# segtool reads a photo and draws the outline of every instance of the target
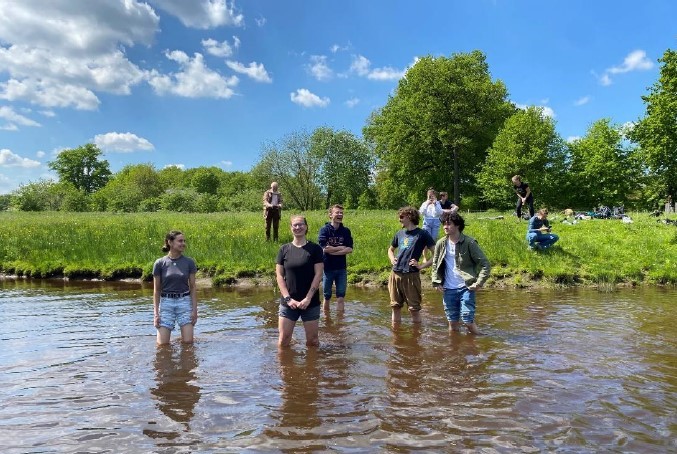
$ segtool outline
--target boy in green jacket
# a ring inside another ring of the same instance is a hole
[[[438,241],[435,246],[432,265],[432,285],[439,291],[443,291],[443,300],[446,316],[449,322],[449,331],[460,331],[461,320],[471,334],[481,334],[474,320],[475,316],[475,293],[486,281],[490,274],[490,264],[474,238],[462,234],[465,226],[464,219],[457,213],[445,212],[442,216],[442,220],[445,236]]]

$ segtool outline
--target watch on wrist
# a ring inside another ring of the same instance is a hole
[[[290,297],[292,296],[287,296],[285,297],[281,297],[280,300],[281,302],[286,304],[290,302],[292,298]]]

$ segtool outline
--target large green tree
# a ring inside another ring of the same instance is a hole
[[[506,208],[514,204],[516,197],[510,180],[513,175],[519,174],[532,187],[537,205],[557,206],[561,203],[567,155],[567,146],[556,131],[553,119],[544,115],[542,108],[532,106],[524,110],[519,110],[505,122],[488,151],[487,157],[477,178],[482,197],[491,207]]]
[[[295,131],[276,141],[266,143],[263,147],[260,160],[251,172],[262,182],[260,194],[267,189],[271,181],[277,181],[284,196],[284,207],[305,210],[319,209],[322,201],[321,189],[318,184],[321,166],[321,162],[313,154],[311,148],[311,136],[305,131]]]
[[[668,49],[659,60],[661,64],[659,80],[651,87],[649,94],[642,97],[646,106],[646,115],[634,126],[629,137],[640,145],[642,158],[648,167],[649,176],[653,178],[654,184],[658,191],[648,195],[656,203],[668,196],[677,201],[677,51]]]
[[[111,178],[105,187],[100,190],[93,196],[97,209],[119,212],[131,212],[138,211],[142,201],[159,197],[165,191],[159,174],[152,164],[138,164],[125,166]]]
[[[574,141],[570,144],[571,154],[570,174],[572,190],[568,192],[571,199],[570,206],[590,209],[600,205],[626,205],[630,199],[632,194],[637,192],[637,185],[641,177],[641,170],[633,150],[626,141],[620,127],[611,124],[610,119],[601,119],[592,124],[583,138]]]
[[[337,131],[327,127],[320,127],[313,131],[311,138],[311,155],[320,162],[318,178],[318,183],[323,190],[326,207],[338,203],[354,209],[357,206],[360,196],[369,190],[375,163],[375,155],[366,142],[356,137],[351,133],[345,130]]]
[[[77,148],[64,150],[52,161],[48,162],[48,166],[58,174],[60,181],[72,184],[76,189],[85,191],[88,195],[103,187],[107,182],[111,174],[108,161],[101,159],[102,151],[95,145],[90,143]]]
[[[457,53],[448,58],[427,56],[417,61],[400,81],[394,94],[390,96],[385,106],[371,116],[364,130],[364,137],[374,144],[379,161],[379,172],[386,173],[380,177],[392,191],[395,187],[402,196],[417,200],[424,196],[426,187],[432,186],[441,189],[453,186],[454,201],[459,205],[461,192],[472,193],[476,189],[475,174],[484,160],[487,148],[491,145],[500,126],[513,111],[513,107],[507,100],[507,89],[500,80],[492,81],[485,55],[480,50],[467,53]]]

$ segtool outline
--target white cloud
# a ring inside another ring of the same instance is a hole
[[[36,153],[36,157],[41,158],[42,158],[47,154],[43,151],[39,151],[37,152]]]
[[[591,98],[588,96],[583,96],[575,101],[574,104],[576,106],[581,106],[586,104],[589,103],[589,102]]]
[[[233,55],[234,51],[239,48],[240,44],[240,40],[237,36],[233,36],[233,45],[230,44],[226,41],[219,42],[213,39],[209,39],[203,40],[201,42],[206,52],[212,55],[219,57],[229,57]]]
[[[128,153],[140,150],[154,150],[154,145],[144,138],[141,138],[134,134],[129,132],[125,133],[109,132],[110,133],[96,135],[94,138],[94,142],[100,149],[104,151]]]
[[[39,111],[39,113],[46,117],[55,117],[56,115],[54,111],[50,110],[43,110]]]
[[[221,165],[225,167],[232,167],[233,163],[232,161],[228,161],[224,160],[220,162]]]
[[[341,46],[337,44],[335,44],[330,47],[330,50],[332,53],[336,53],[342,51],[346,51],[348,50],[350,46]]]
[[[231,98],[234,94],[232,87],[237,86],[239,79],[235,76],[226,78],[205,66],[203,56],[199,53],[195,53],[193,59],[181,51],[169,51],[164,54],[169,59],[177,62],[181,68],[180,72],[169,75],[160,74],[156,71],[152,72],[149,83],[159,95],[174,94],[180,96],[192,98],[202,97],[213,98]]]
[[[566,140],[567,143],[572,143],[581,139],[581,137],[579,136],[568,136]]]
[[[541,113],[543,117],[545,117],[554,118],[556,115],[554,111],[551,107],[547,106],[537,106],[533,105],[531,106],[523,104],[520,104],[516,103],[515,106],[520,109],[525,110],[529,107],[534,107],[541,110]]]
[[[165,170],[167,168],[175,167],[178,168],[182,170],[185,170],[185,165],[183,164],[168,164],[164,166]]]
[[[327,65],[327,57],[322,55],[314,55],[310,56],[311,63],[307,67],[307,69],[312,76],[319,81],[325,81],[331,79],[333,76],[333,72],[331,68]]]
[[[267,20],[265,17],[258,17],[260,18],[256,18],[255,21],[258,27],[262,27],[266,24]]]
[[[321,99],[319,96],[312,93],[308,90],[304,88],[300,88],[290,94],[291,101],[299,105],[306,107],[325,107],[329,105],[330,99],[326,97]]]
[[[8,149],[0,149],[0,167],[15,167],[30,168],[39,167],[42,163],[28,158],[24,158],[12,152]]]
[[[235,10],[234,1],[230,1],[230,6],[226,0],[199,0],[195,1],[177,0],[150,0],[152,4],[169,13],[177,17],[185,26],[202,29],[207,29],[222,26],[240,26],[244,25],[244,16]]]
[[[239,73],[244,74],[253,79],[259,82],[271,83],[272,79],[267,72],[263,64],[260,64],[256,62],[252,62],[247,66],[239,62],[233,61],[226,61],[226,65],[234,71]]]
[[[654,63],[648,58],[645,51],[640,49],[630,52],[624,59],[623,63],[620,65],[614,66],[607,68],[599,80],[602,86],[607,86],[612,84],[611,73],[613,75],[626,73],[634,71],[643,71],[651,69],[654,67]]]
[[[353,56],[353,60],[350,67],[350,72],[369,79],[372,80],[384,81],[397,80],[401,79],[406,73],[407,68],[400,70],[391,67],[371,68],[371,61],[362,55]]]
[[[356,98],[352,98],[345,101],[345,105],[351,108],[355,107],[360,101],[360,99]]]
[[[39,123],[24,116],[15,112],[11,107],[7,106],[0,106],[0,118],[5,120],[8,122],[0,129],[9,130],[18,130],[18,126],[22,126],[41,127],[40,123]]]
[[[159,26],[159,18],[148,4],[134,1],[102,2],[75,2],[71,0],[52,0],[48,2],[33,0],[20,1],[0,0],[0,41],[6,46],[0,46],[0,68],[10,76],[0,86],[0,98],[12,101],[23,101],[48,107],[74,107],[78,109],[97,109],[99,102],[94,92],[101,91],[117,94],[130,94],[132,86],[143,81],[146,73],[127,59],[121,46],[151,45]]]
[[[356,55],[358,56],[353,56],[353,60],[350,67],[350,71],[360,76],[367,76],[369,73],[371,62],[365,57],[361,55]]]

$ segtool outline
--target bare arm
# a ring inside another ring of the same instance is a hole
[[[281,296],[285,298],[289,296],[289,292],[284,278],[285,274],[284,268],[282,265],[276,264],[276,280]]]
[[[197,322],[198,314],[198,310],[196,290],[196,274],[192,272],[189,276],[189,287],[192,305],[191,317],[191,321],[194,326]]]
[[[388,250],[388,256],[391,264],[394,265],[398,262],[397,261],[395,254],[395,248],[391,245]]]
[[[154,316],[154,326],[158,329],[160,326],[160,317],[159,308],[161,292],[161,276],[153,276],[153,294]]]

